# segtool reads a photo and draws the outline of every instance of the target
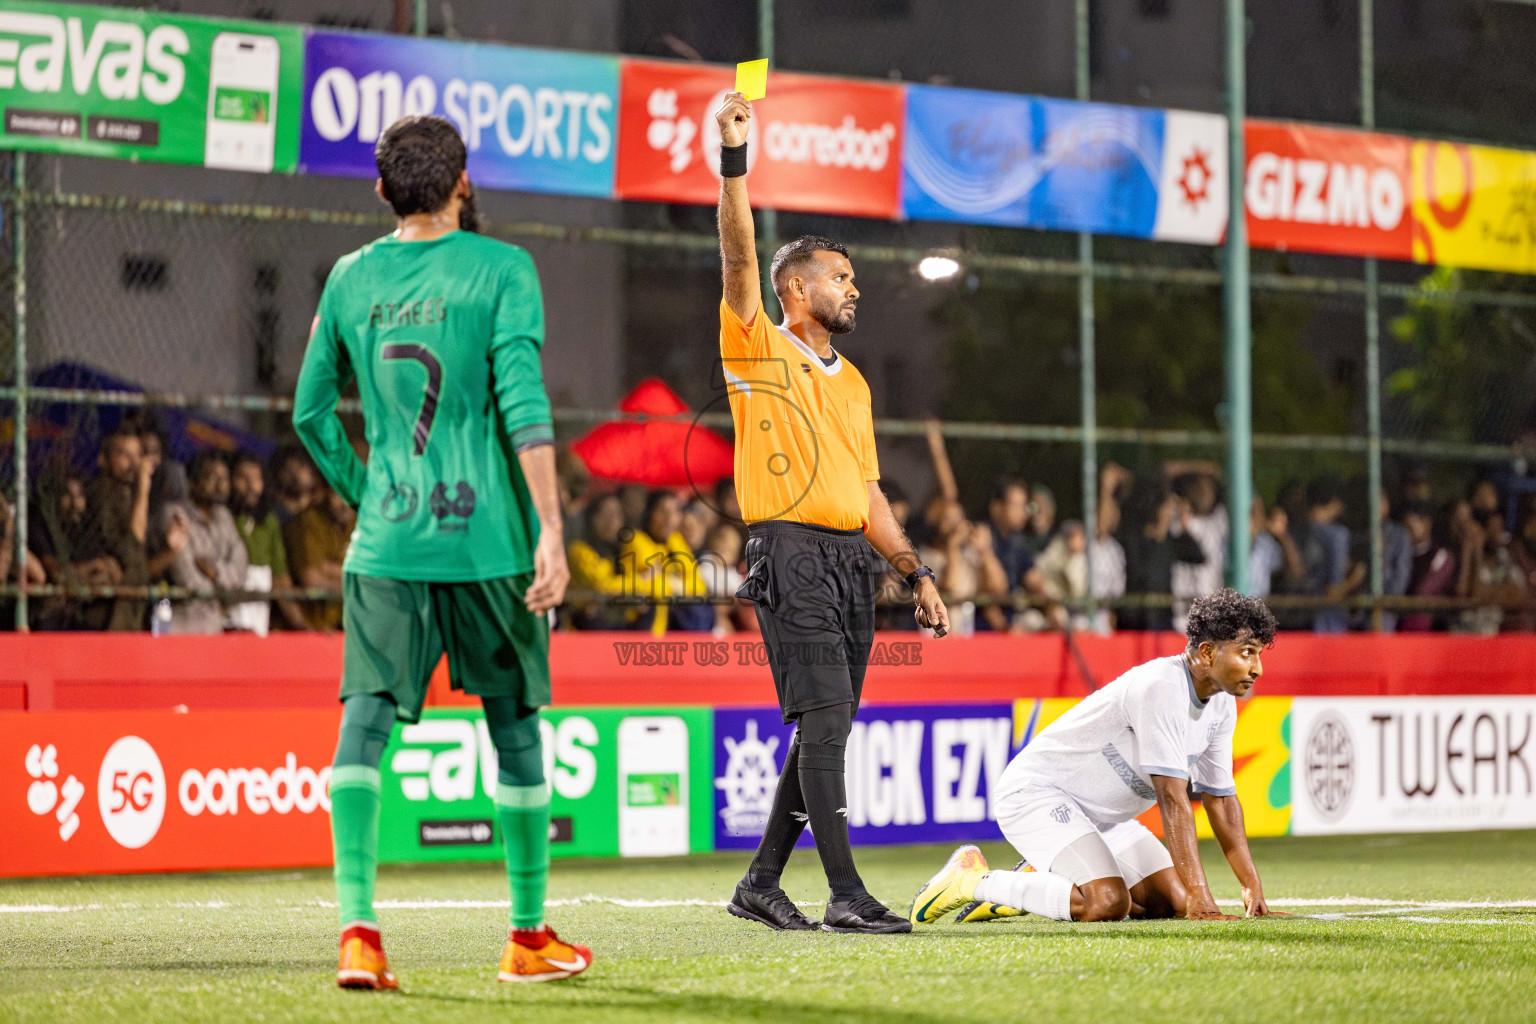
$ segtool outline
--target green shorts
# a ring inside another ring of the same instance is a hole
[[[533,578],[531,573],[482,581],[453,583],[404,581],[346,573],[344,577],[344,663],[340,699],[359,694],[387,694],[394,699],[400,721],[418,721],[432,674],[444,653],[448,658],[451,687],[481,697],[512,697],[528,709],[550,704],[549,629],[546,615],[529,611],[521,600]]]

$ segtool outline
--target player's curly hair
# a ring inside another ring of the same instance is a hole
[[[1266,648],[1273,644],[1278,626],[1276,619],[1261,599],[1245,596],[1230,588],[1223,588],[1210,595],[1195,599],[1190,606],[1186,633],[1191,647],[1204,642],[1223,643],[1249,636]]]
[[[785,278],[815,260],[815,254],[820,251],[830,251],[846,257],[850,254],[845,244],[824,236],[804,235],[782,246],[776,253],[770,265],[770,278],[776,294],[782,293]]]
[[[375,157],[383,188],[383,192],[397,216],[437,212],[447,204],[467,161],[467,152],[463,141],[454,125],[444,118],[430,115],[410,115],[397,120],[380,135],[375,148]]]

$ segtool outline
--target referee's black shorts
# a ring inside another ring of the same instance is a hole
[[[874,635],[875,560],[862,531],[775,520],[749,525],[745,556],[748,574],[735,595],[754,602],[784,721],[795,721],[804,712],[849,702],[856,714]]]

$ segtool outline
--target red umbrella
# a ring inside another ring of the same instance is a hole
[[[573,451],[580,457],[594,476],[655,486],[712,488],[719,479],[733,475],[734,454],[732,441],[689,420],[666,422],[613,422],[600,424],[571,446]],[[661,379],[649,378],[639,383],[618,406],[625,413],[659,416],[679,416],[691,410]]]

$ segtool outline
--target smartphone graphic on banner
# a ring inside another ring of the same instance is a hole
[[[678,716],[631,716],[622,720],[618,730],[620,855],[626,856],[655,856],[689,853],[689,737],[686,723]]]
[[[215,38],[211,57],[204,166],[266,172],[273,169],[276,131],[275,122],[281,55],[278,40],[268,36],[223,32]]]

